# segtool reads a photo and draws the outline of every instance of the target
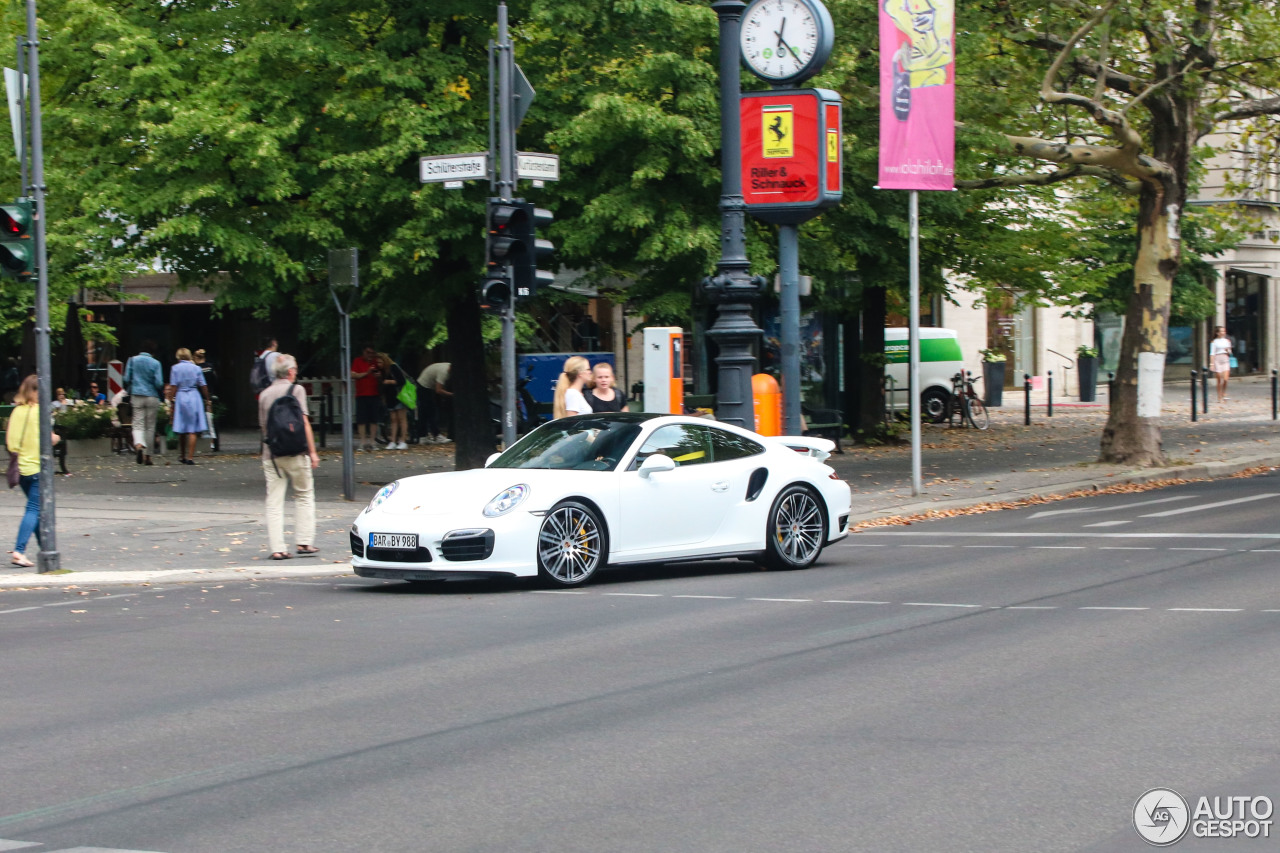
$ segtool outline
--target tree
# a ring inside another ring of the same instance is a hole
[[[1022,5],[1002,0],[983,9],[985,27],[970,28],[971,52],[982,58],[988,73],[1020,66],[1043,68],[1037,91],[1042,108],[1021,115],[1003,114],[1003,137],[1012,158],[988,177],[957,182],[959,186],[978,189],[1033,185],[1047,186],[1078,177],[1092,177],[1137,195],[1136,234],[1132,284],[1127,300],[1124,333],[1111,413],[1101,440],[1102,461],[1148,466],[1163,464],[1159,423],[1164,363],[1174,283],[1182,261],[1182,221],[1200,140],[1232,122],[1255,122],[1259,117],[1280,114],[1280,98],[1259,97],[1279,83],[1275,58],[1278,53],[1275,0],[1162,0],[1140,3],[1109,0],[1099,8],[1064,0],[1054,5]],[[1054,165],[1049,170],[1017,173],[1010,162],[1027,158]],[[1256,126],[1254,132],[1274,134],[1275,126]]]

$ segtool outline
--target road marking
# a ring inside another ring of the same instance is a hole
[[[1098,550],[1156,550],[1156,548],[1148,546],[1100,546]]]
[[[673,595],[672,598],[706,599],[722,599],[727,600],[737,598],[734,596],[704,595],[681,594],[683,595]],[[756,599],[760,601],[764,599]]]
[[[890,604],[890,602],[884,601],[849,600],[825,600],[821,603],[863,604],[866,605],[885,605]]]
[[[8,851],[28,848],[42,846],[40,843],[34,842],[13,841],[0,839],[0,851]]]
[[[940,603],[933,602],[903,602],[902,606],[942,607],[971,608],[978,608],[982,606],[977,604]]]
[[[814,601],[810,599],[778,598],[748,598],[747,600],[752,601],[775,602],[783,602],[806,603]]]
[[[610,593],[603,593],[603,595],[612,596],[635,597],[665,597],[661,594],[651,593],[624,593],[612,592]]]
[[[1002,609],[1008,610],[1053,610],[1060,609],[1056,606],[1031,606],[1007,606]]]
[[[27,607],[17,608],[0,611],[0,614],[6,614],[15,613],[40,609],[41,606],[29,606]]]
[[[1028,520],[1063,514],[1069,514],[1103,512],[1107,512],[1176,501],[1191,499],[1191,495],[1167,497],[1151,500],[1142,501],[1115,506],[1095,507],[1083,507],[1070,509],[1048,510],[1035,513],[1028,517]]]
[[[1142,611],[1149,610],[1149,607],[1123,606],[1083,606],[1078,608],[1081,610],[1119,611]]]
[[[1084,550],[1087,546],[1029,546],[1029,549],[1039,549],[1062,550]]]
[[[963,545],[962,548],[987,549],[1006,549],[1019,547],[1014,545]]]
[[[1209,548],[1187,547],[1171,547],[1165,550],[1174,551],[1213,551],[1217,552],[1230,550],[1225,548]]]
[[[1168,612],[1242,612],[1242,608],[1168,608]]]
[[[1084,525],[1084,527],[1089,528],[1106,527],[1123,525],[1132,523],[1132,520],[1111,520],[1113,521],[1108,521]]]
[[[1230,500],[1179,508],[1156,513],[1142,515],[1141,518],[1162,518],[1197,511],[1211,509],[1276,497],[1280,497],[1280,493],[1263,493]]]

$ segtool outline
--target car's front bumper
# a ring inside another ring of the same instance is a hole
[[[351,527],[352,565],[359,576],[412,580],[430,580],[471,577],[527,577],[537,575],[536,546],[542,515],[516,509],[506,516],[487,518],[474,513],[433,516],[418,518],[411,515],[362,514]],[[418,534],[417,552],[391,552],[369,548],[370,532]],[[467,535],[450,539],[449,534],[467,530]]]

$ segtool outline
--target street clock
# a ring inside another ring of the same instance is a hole
[[[830,57],[834,38],[832,21],[829,12],[820,0],[753,0],[742,15],[740,49],[742,60],[750,71],[765,81],[775,85],[794,85],[818,73]]]

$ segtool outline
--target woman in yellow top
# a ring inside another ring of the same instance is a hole
[[[34,531],[39,542],[40,489],[39,484],[40,462],[40,444],[38,380],[34,373],[23,380],[14,398],[14,408],[9,419],[6,437],[8,451],[18,454],[19,462],[20,485],[27,498],[25,512],[19,527],[15,548],[11,555],[11,563],[16,566],[31,567],[35,564],[24,555],[29,539]],[[55,434],[51,437],[55,445],[61,438]]]

